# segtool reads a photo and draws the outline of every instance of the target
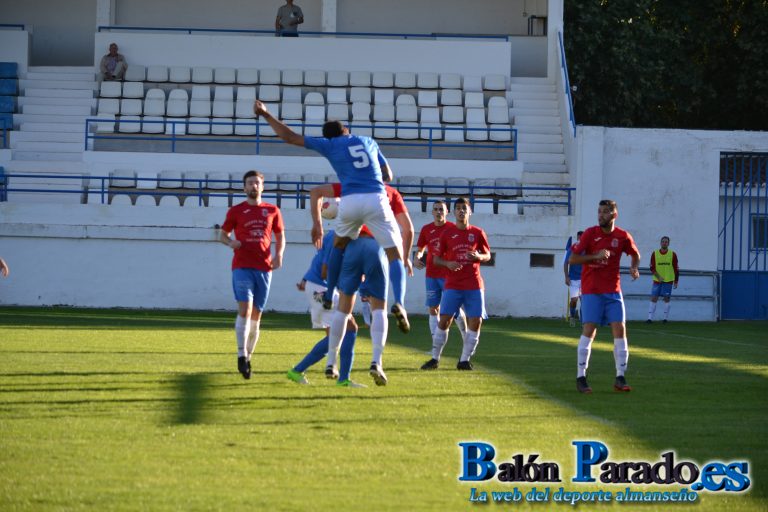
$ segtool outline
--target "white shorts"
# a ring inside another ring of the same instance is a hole
[[[312,324],[312,329],[322,329],[330,326],[330,321],[338,303],[339,292],[335,291],[333,297],[333,308],[330,310],[325,310],[321,303],[314,299],[314,292],[324,292],[326,287],[307,281],[305,284],[305,295],[308,301]]]
[[[569,287],[569,295],[571,299],[581,297],[581,280],[571,280],[571,283]]]
[[[385,193],[360,193],[347,195],[341,197],[335,231],[337,236],[356,239],[363,224],[367,225],[381,248],[402,247],[402,238],[394,215]]]

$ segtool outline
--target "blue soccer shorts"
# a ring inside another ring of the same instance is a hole
[[[367,237],[361,237],[349,243],[345,251],[337,289],[350,296],[355,294],[361,286],[362,276],[365,275],[365,295],[381,300],[386,302],[388,290],[388,264],[384,252],[373,238]]]
[[[468,290],[444,289],[440,305],[440,316],[445,315],[458,316],[459,308],[463,306],[467,318],[487,318],[484,302],[484,290],[481,289]]]
[[[260,271],[252,268],[238,268],[232,270],[232,282],[233,290],[236,301],[241,302],[253,302],[254,307],[260,311],[264,311],[268,298],[271,280],[271,272]]]
[[[440,305],[444,288],[445,278],[435,278],[425,277],[426,291],[426,298],[425,305],[431,309]]]
[[[582,323],[592,323],[600,325],[608,325],[615,322],[626,322],[625,309],[622,295],[619,291],[615,293],[595,294],[583,294],[581,298],[582,304],[581,309]]]
[[[666,282],[664,283],[654,282],[652,287],[651,296],[654,297],[671,297],[673,286],[673,282]]]

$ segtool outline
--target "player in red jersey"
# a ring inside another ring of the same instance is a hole
[[[439,200],[434,202],[432,209],[433,222],[426,224],[421,228],[417,244],[418,248],[414,265],[417,269],[425,269],[426,305],[428,309],[430,333],[434,337],[434,332],[438,324],[439,308],[445,284],[445,278],[448,272],[447,267],[434,265],[434,254],[437,248],[440,236],[444,229],[449,226],[454,226],[453,222],[447,221],[447,207],[445,201]],[[466,329],[466,318],[462,309],[456,319],[456,323],[463,337]],[[426,257],[424,262],[425,253]]]
[[[235,328],[238,350],[238,370],[246,380],[251,376],[251,356],[258,340],[260,320],[267,301],[271,279],[271,271],[281,267],[286,243],[282,216],[277,206],[262,201],[261,197],[264,186],[264,174],[251,170],[242,177],[247,200],[229,209],[219,237],[220,242],[231,248],[234,253],[232,264],[232,282],[235,298],[238,304],[238,313],[235,324]],[[273,258],[271,253],[272,233],[275,238],[275,253]]]
[[[440,304],[440,316],[438,325],[433,336],[432,358],[420,367],[424,370],[437,369],[442,351],[447,341],[449,328],[460,307],[464,307],[467,318],[467,327],[463,342],[463,351],[456,369],[463,370],[473,370],[470,360],[477,347],[482,320],[487,317],[484,304],[484,284],[479,268],[481,262],[489,261],[491,257],[490,249],[485,232],[480,228],[469,224],[471,213],[469,201],[465,198],[458,198],[454,205],[455,225],[445,228],[441,234],[434,256],[433,262],[448,269],[445,286]]]
[[[598,325],[610,324],[614,340],[614,356],[616,371],[614,390],[627,392],[631,390],[624,376],[629,356],[626,332],[624,300],[621,292],[619,267],[622,252],[631,256],[630,274],[633,280],[639,277],[640,254],[630,233],[615,226],[618,210],[615,202],[611,200],[600,200],[598,211],[598,225],[586,229],[577,243],[571,247],[570,264],[583,264],[582,283],[582,313],[583,331],[578,344],[577,391],[590,394],[592,390],[587,382],[586,377],[592,342],[596,334]]]

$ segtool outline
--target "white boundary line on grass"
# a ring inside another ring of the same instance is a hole
[[[676,336],[682,338],[715,342],[733,345],[744,346],[760,349],[764,349],[768,348],[760,345],[736,342],[715,338],[700,337],[668,332],[666,331],[658,331],[639,328],[633,328],[632,331],[636,331],[653,334],[654,333],[662,334],[665,336]]]

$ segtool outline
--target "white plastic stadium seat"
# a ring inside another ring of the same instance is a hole
[[[214,135],[232,135],[233,131],[233,124],[234,120],[230,117],[222,117],[218,118],[213,118],[211,125],[211,133]]]
[[[461,90],[455,89],[446,89],[441,91],[440,100],[440,104],[444,106],[459,106],[463,105],[463,94]]]
[[[417,107],[414,105],[400,105],[396,107],[396,120],[402,122],[415,122],[418,120],[418,116]]]
[[[464,142],[464,124],[451,124],[444,126],[444,138],[446,142]]]
[[[285,121],[286,120],[301,120],[303,117],[303,108],[301,103],[289,103],[283,102],[281,109],[282,113],[280,118]]]
[[[258,124],[258,132],[260,136],[271,137],[278,136],[268,123],[263,117],[260,117],[256,120]],[[280,117],[280,103],[266,103],[267,108],[271,114],[279,119]]]
[[[311,136],[318,137],[322,136],[322,126],[325,121],[325,106],[315,105],[309,105],[305,107],[305,116],[304,120],[306,125],[318,125],[316,126],[305,126],[304,134],[307,136]]]
[[[236,81],[236,72],[234,68],[228,67],[220,67],[214,69],[214,82],[218,84],[234,84]]]
[[[167,135],[182,135],[186,134],[187,128],[187,118],[168,117],[166,118],[165,133]]]
[[[166,111],[165,104],[165,94],[163,90],[159,89],[151,89],[147,94],[144,104],[144,114],[148,116],[164,116]]]
[[[185,66],[173,66],[169,68],[169,81],[177,83],[187,83],[191,81],[191,71],[189,67]]]
[[[191,100],[211,100],[210,86],[206,85],[196,85],[192,87]]]
[[[482,92],[482,79],[480,76],[472,75],[465,75],[463,82],[463,91]]]
[[[482,108],[468,108],[466,112],[467,118],[466,129],[466,139],[476,141],[484,141],[488,140],[488,136],[487,125],[485,121],[485,110]]]
[[[384,104],[382,105],[374,105],[373,112],[373,121],[395,121],[395,109],[394,105],[388,105]]]
[[[349,83],[351,87],[371,87],[371,73],[367,71],[351,71],[350,74]]]
[[[300,191],[302,188],[302,179],[301,175],[297,174],[289,173],[281,173],[278,177],[278,182],[277,189],[281,191]]]
[[[327,120],[336,120],[341,121],[346,123],[349,119],[349,107],[346,103],[344,104],[329,104],[327,107]]]
[[[210,67],[202,66],[198,66],[193,68],[192,73],[192,83],[204,84],[213,83],[213,69]]]
[[[442,177],[424,177],[423,179],[422,186],[424,194],[431,196],[444,196],[446,193],[446,179]]]
[[[330,86],[327,90],[327,104],[347,104],[347,88],[330,88]]]
[[[166,107],[166,115],[170,117],[186,117],[188,114],[188,98],[186,90],[180,89],[174,89],[169,94],[168,101]]]
[[[439,116],[440,113],[438,108],[422,108],[420,114],[421,114],[420,123],[421,129],[420,134],[420,138],[426,140],[432,139],[433,140],[441,140],[443,136]]]
[[[168,82],[168,67],[159,65],[152,65],[147,67],[146,81],[151,82]]]
[[[442,110],[442,122],[447,123],[464,123],[464,109],[459,106],[445,106]]]
[[[375,89],[374,92],[374,104],[379,105],[379,104],[386,105],[394,105],[394,89]]]
[[[275,102],[280,101],[280,87],[277,85],[261,85],[259,88],[259,99],[264,102]]]
[[[217,171],[213,171],[208,173],[207,178],[207,183],[206,185],[208,189],[217,190],[226,190],[230,188],[230,177],[229,173],[225,172]]]
[[[466,92],[464,96],[464,106],[467,108],[484,108],[484,100],[483,93],[479,92]]]
[[[440,88],[443,89],[461,89],[462,85],[462,79],[460,74],[452,73],[441,73],[439,78]]]
[[[398,179],[398,190],[403,194],[420,194],[422,191],[422,178],[414,176],[400,176]]]
[[[131,169],[116,169],[109,173],[110,177],[109,185],[112,187],[121,187],[136,188],[136,171]]]
[[[419,123],[410,121],[406,121],[404,122],[397,122],[397,128],[396,137],[399,139],[409,140],[418,139],[419,135]]]
[[[143,98],[145,93],[144,92],[144,87],[142,82],[125,82],[123,85],[122,98]]]
[[[302,91],[300,87],[282,87],[282,101],[288,103],[302,103]]]
[[[257,69],[253,68],[243,68],[237,70],[237,84],[250,85],[258,84],[259,73]]]
[[[139,133],[141,129],[141,116],[133,115],[121,115],[118,127],[118,131],[122,133]]]
[[[308,70],[304,72],[304,84],[308,86],[315,87],[324,87],[326,84],[326,72],[319,70]]]
[[[234,98],[234,86],[218,85],[214,87],[214,100],[225,100],[232,101]]]
[[[499,91],[503,91],[507,89],[506,76],[501,74],[489,74],[484,76],[483,81],[483,89],[486,90]]]
[[[211,116],[211,101],[206,99],[194,99],[190,102],[190,106],[189,115],[192,117],[207,117]]]
[[[246,100],[238,100],[235,105],[235,116],[239,119],[252,119],[256,117],[253,108],[253,101],[245,99]]]
[[[432,90],[428,91],[418,91],[418,105],[421,107],[436,107],[438,104],[438,95],[437,91]]]
[[[326,183],[326,176],[324,175],[312,173],[308,173],[303,175],[302,191],[307,192],[315,187]]]
[[[138,81],[142,82],[146,80],[146,67],[142,65],[132,64],[127,68],[124,77],[124,81]]]
[[[350,90],[350,103],[362,102],[371,103],[371,89],[368,87],[352,87]]]
[[[403,89],[406,88],[416,88],[416,73],[410,72],[397,72],[395,75],[395,87]]]
[[[249,118],[243,117],[239,117],[235,119],[234,126],[234,133],[238,135],[251,136],[256,134],[256,123],[255,116]]]
[[[349,76],[348,72],[344,71],[328,71],[327,78],[327,87],[349,87]]]
[[[304,105],[325,105],[325,101],[321,93],[317,92],[308,92],[304,99]]]
[[[210,117],[190,117],[188,121],[188,126],[187,130],[189,134],[201,135],[210,134],[211,124],[210,126],[211,121]]]
[[[397,126],[396,123],[389,121],[375,121],[374,124],[373,134],[374,138],[381,139],[392,139],[396,138],[396,130]]]
[[[161,170],[158,176],[158,188],[171,189],[176,189],[182,187],[182,172],[179,170]]]
[[[417,76],[417,87],[421,89],[437,89],[439,85],[439,77],[438,73],[428,72],[420,72]]]
[[[256,100],[256,87],[248,86],[238,86],[237,89],[237,101],[249,101],[252,103]]]
[[[466,178],[456,177],[446,178],[446,193],[453,195],[460,195],[464,196],[469,194],[469,180]]]
[[[93,128],[92,129],[97,133],[113,133],[115,129],[115,114],[100,114],[97,116],[101,121],[92,124]]]
[[[100,87],[100,91],[99,95],[103,98],[120,98],[122,95],[122,84],[117,81],[103,81]]]
[[[163,133],[165,129],[164,117],[160,116],[153,116],[146,115],[142,118],[141,129],[142,133],[147,133],[154,134]]]
[[[509,188],[512,187],[520,187],[520,184],[517,179],[511,178],[496,178],[495,183],[496,188],[495,194],[500,196],[515,197],[520,197],[522,193],[521,189],[517,188]]]
[[[282,75],[281,84],[289,86],[299,86],[303,85],[304,79],[304,74],[303,70],[293,69],[288,70],[283,70]]]
[[[260,83],[268,85],[279,85],[281,82],[281,74],[280,70],[270,68],[268,69],[262,69],[260,72]]]
[[[394,73],[388,72],[379,71],[373,73],[372,79],[372,83],[373,87],[382,88],[392,88],[394,85]]]
[[[98,116],[100,117],[104,115],[111,114],[118,114],[120,111],[120,100],[113,98],[103,98],[98,100]]]
[[[416,101],[413,95],[409,94],[401,94],[397,96],[395,103],[396,106],[409,105],[416,106]]]
[[[142,114],[143,109],[143,105],[141,99],[121,99],[120,111],[122,115],[127,116],[137,116]]]
[[[207,173],[204,171],[185,171],[183,174],[182,187],[186,189],[193,189],[197,190],[205,188],[207,177]]]

